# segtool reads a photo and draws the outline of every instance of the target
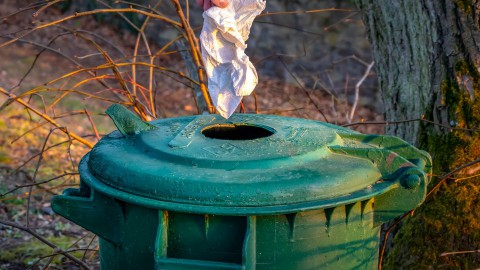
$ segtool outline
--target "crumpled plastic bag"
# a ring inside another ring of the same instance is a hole
[[[200,35],[202,54],[208,78],[208,86],[210,95],[214,104],[218,111],[223,117],[228,119],[233,113],[241,102],[243,96],[250,95],[258,83],[258,76],[255,68],[245,53],[247,47],[246,42],[250,33],[250,29],[254,19],[258,15],[263,11],[266,5],[266,0],[232,0],[227,8],[212,7],[203,13],[204,22],[202,31]]]

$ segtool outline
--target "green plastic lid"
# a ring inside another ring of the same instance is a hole
[[[213,208],[217,212],[230,214],[262,212],[275,213],[357,201],[389,191],[394,183],[406,183],[411,186],[424,188],[428,180],[425,174],[430,166],[429,155],[394,137],[361,134],[348,129],[316,121],[268,115],[237,114],[226,120],[217,114],[157,120],[147,124],[130,118],[122,110],[109,112],[119,129],[102,139],[85,158],[79,169],[84,182],[103,193],[144,204],[195,212],[202,208]],[[402,180],[407,175],[409,180]]]

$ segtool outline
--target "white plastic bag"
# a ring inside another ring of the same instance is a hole
[[[248,38],[251,26],[255,17],[263,11],[266,5],[265,0],[232,0],[227,8],[212,7],[203,13],[204,25],[200,36],[202,53],[203,58],[208,78],[208,86],[210,95],[214,104],[218,111],[223,117],[228,118],[231,116],[241,102],[243,96],[250,95],[258,83],[258,76],[256,71],[245,52],[247,46],[245,42]]]

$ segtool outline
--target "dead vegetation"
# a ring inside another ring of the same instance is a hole
[[[0,5],[0,59],[0,127],[2,134],[0,138],[0,262],[0,268],[15,269],[59,269],[98,268],[97,243],[93,235],[53,213],[49,203],[52,195],[60,193],[64,188],[78,185],[77,165],[80,159],[97,140],[115,128],[103,112],[112,103],[125,104],[145,120],[195,114],[213,110],[206,92],[205,79],[200,63],[197,41],[194,36],[198,27],[189,25],[189,17],[199,16],[200,11],[185,3],[173,0],[155,2],[150,6],[120,1],[87,1],[96,4],[89,9],[76,11],[74,6],[62,12],[60,8],[63,1],[3,1]],[[367,121],[382,121],[382,116],[374,110],[377,99],[361,92],[362,79],[373,76],[371,64],[355,56],[347,55],[332,62],[318,75],[315,70],[299,70],[292,58],[284,58],[279,54],[269,55],[258,55],[253,59],[259,66],[265,58],[277,57],[284,75],[280,78],[269,76],[262,77],[254,95],[247,97],[239,109],[239,113],[275,114],[326,121],[336,124]],[[339,65],[351,66],[353,62],[358,65],[358,75],[349,75],[347,68],[335,76],[344,78],[342,85],[327,77],[330,71],[338,70]],[[154,22],[165,24],[171,40],[159,39],[148,35]],[[382,133],[382,125],[359,125],[357,130],[367,133]],[[108,23],[104,19],[113,17],[124,24]],[[341,24],[346,19],[341,18],[337,23]]]

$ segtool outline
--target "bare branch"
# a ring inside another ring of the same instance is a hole
[[[286,64],[281,58],[282,57],[278,57],[278,59],[283,66],[290,75],[297,83],[297,84],[304,92],[308,98],[311,103],[315,106],[316,110],[320,113],[327,123],[329,123],[329,121],[325,115],[322,111],[314,101],[307,89],[303,86],[295,75],[291,72]]]
[[[33,182],[35,182],[41,163],[43,159],[43,154],[46,148],[47,143],[50,137],[57,128],[55,129],[51,129],[49,133],[47,135],[42,146],[39,157],[32,179]],[[31,198],[33,187],[33,185],[30,185],[29,188],[27,201],[26,220],[26,226],[28,229],[29,225],[29,220],[30,206]]]
[[[283,15],[302,14],[308,14],[326,12],[333,12],[331,11],[340,12],[352,12],[356,10],[346,9],[331,8],[327,8],[325,9],[306,10],[302,11],[296,11],[276,12],[267,12],[263,13],[256,17],[272,16],[275,15]]]
[[[342,125],[342,127],[347,127],[361,125],[393,125],[420,121],[426,123],[431,124],[442,127],[451,130],[453,130],[471,132],[480,132],[480,129],[475,129],[457,128],[448,126],[429,120],[421,118],[416,118],[418,119],[413,119],[397,121],[374,121],[356,122],[348,124]]]
[[[98,132],[96,125],[95,125],[91,116],[87,109],[84,110],[88,118],[93,130],[95,135],[97,139],[98,142],[101,138]]]
[[[65,0],[54,0],[46,4],[42,7],[32,14],[32,17],[37,17],[41,12],[45,10],[49,7],[57,3],[64,1]]]
[[[0,17],[0,21],[4,21],[8,19],[7,18],[23,12],[26,11],[34,9],[41,6],[45,4],[44,2],[41,2],[37,3],[33,3],[28,5],[27,7],[23,8],[20,9],[13,13],[11,13],[5,16]]]
[[[205,83],[205,77],[202,59],[200,56],[200,51],[198,41],[194,34],[194,33],[189,23],[186,19],[181,6],[179,0],[171,0],[176,8],[177,14],[181,21],[182,27],[184,30],[191,50],[191,54],[194,62],[197,67],[198,76],[199,80],[199,84],[204,97],[206,103],[211,113],[215,111],[215,109],[209,95],[208,90]]]
[[[357,83],[355,87],[355,99],[353,104],[349,115],[347,115],[347,122],[350,123],[354,116],[358,102],[359,98],[360,87],[369,75],[371,70],[374,65],[374,64],[373,60],[367,67],[367,68],[364,74],[361,78]]]
[[[65,173],[49,179],[33,183],[32,184],[18,185],[13,189],[10,190],[2,194],[0,194],[0,197],[3,197],[14,192],[19,189],[29,187],[36,186],[48,183],[53,181],[64,177],[67,176],[79,175],[79,173],[75,173],[71,172],[72,173]]]
[[[64,127],[59,124],[50,117],[47,115],[42,113],[21,99],[18,98],[13,94],[8,93],[6,90],[0,87],[0,93],[2,93],[9,97],[10,100],[13,100],[17,102],[44,119],[54,126],[58,128],[63,132],[67,134],[76,140],[90,148],[93,148],[93,144],[92,144],[76,134],[69,131]]]
[[[468,251],[463,251],[449,252],[445,252],[439,255],[441,256],[441,257],[453,255],[466,254],[476,253],[480,253],[480,250],[472,250]]]
[[[6,42],[0,44],[0,48],[6,46],[15,42],[19,39],[24,37],[30,34],[35,31],[55,25],[69,20],[83,16],[96,14],[103,13],[122,13],[126,12],[142,14],[143,15],[164,21],[170,24],[178,27],[182,27],[182,24],[166,17],[141,10],[132,8],[125,8],[115,9],[99,9],[83,12],[78,12],[74,14],[60,19],[55,21],[50,22],[37,26],[14,38]]]
[[[66,257],[71,260],[84,269],[88,269],[89,270],[90,268],[87,264],[78,259],[66,251],[64,251],[60,248],[48,240],[31,229],[10,221],[0,220],[0,224],[1,224],[19,229],[31,235],[39,240],[48,246],[57,251],[62,252],[62,255]]]
[[[438,182],[435,187],[434,187],[427,193],[426,198],[430,197],[435,191],[439,189],[441,185],[453,175],[458,172],[462,170],[480,163],[480,158],[478,159],[473,161],[469,163],[465,164],[446,174],[440,177]]]

